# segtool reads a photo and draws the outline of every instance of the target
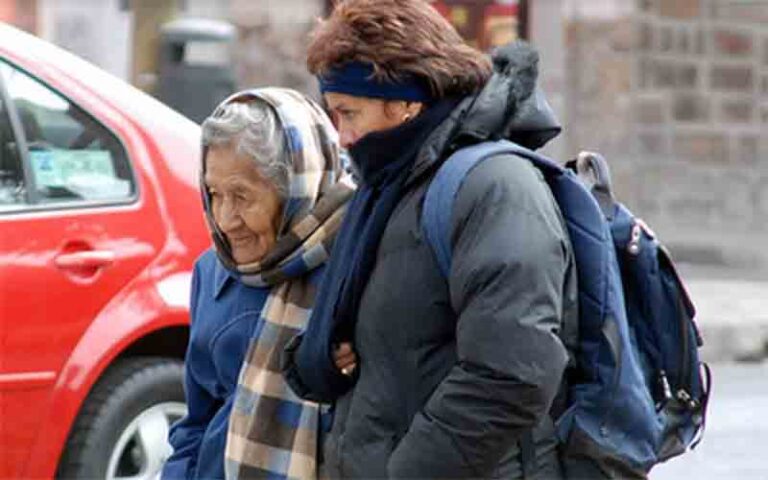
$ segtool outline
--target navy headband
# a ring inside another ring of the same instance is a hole
[[[428,88],[424,82],[412,76],[400,82],[391,82],[373,77],[374,69],[370,63],[351,62],[339,67],[335,68],[318,77],[321,94],[332,92],[364,97],[427,103],[433,99]]]

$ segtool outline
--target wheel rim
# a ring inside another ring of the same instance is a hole
[[[172,448],[168,442],[168,433],[171,424],[185,415],[187,410],[184,403],[176,402],[167,402],[155,405],[143,411],[128,424],[121,434],[111,453],[106,474],[107,480],[143,480],[158,479],[163,465],[172,452]]]

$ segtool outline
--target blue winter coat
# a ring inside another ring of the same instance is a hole
[[[170,441],[174,451],[162,471],[162,479],[198,478],[211,479],[224,478],[224,453],[229,418],[240,369],[252,335],[258,324],[262,308],[269,293],[269,288],[255,288],[244,285],[219,262],[213,250],[209,250],[197,260],[193,273],[191,297],[191,330],[185,365],[185,391],[189,414],[171,427]]]

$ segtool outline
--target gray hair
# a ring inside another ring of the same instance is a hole
[[[288,199],[292,166],[290,156],[285,154],[287,149],[284,132],[276,113],[269,104],[259,98],[243,102],[231,102],[217,108],[214,114],[206,119],[202,125],[202,142],[205,147],[228,145],[233,146],[238,154],[246,155],[253,160],[260,173],[272,182],[283,199]]]

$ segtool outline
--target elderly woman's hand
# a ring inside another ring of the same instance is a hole
[[[334,361],[336,366],[343,374],[348,376],[351,375],[356,367],[357,358],[355,353],[353,350],[351,342],[345,342],[336,346],[333,352]]]

